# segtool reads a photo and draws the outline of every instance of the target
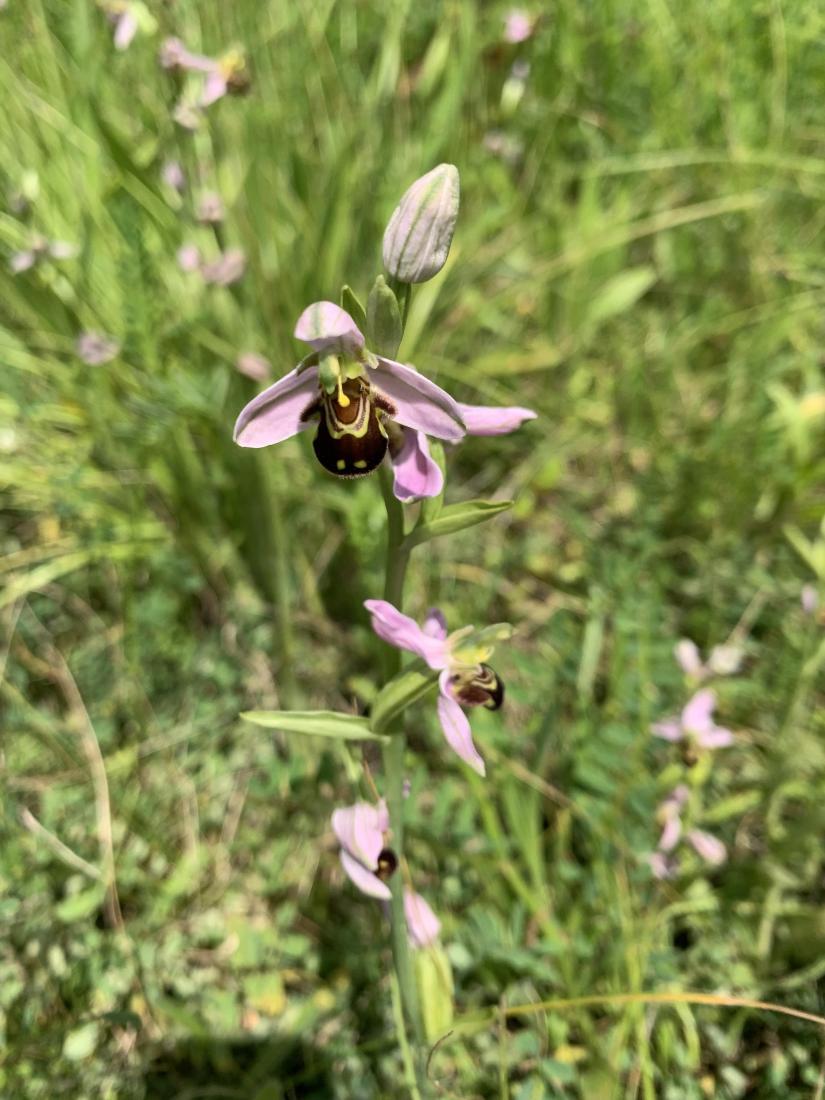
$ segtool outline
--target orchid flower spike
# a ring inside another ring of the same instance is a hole
[[[445,738],[452,749],[482,777],[486,772],[484,761],[474,746],[469,722],[461,708],[481,705],[494,711],[503,704],[504,684],[486,662],[492,654],[496,642],[510,637],[511,630],[508,624],[498,624],[478,630],[468,626],[449,634],[442,614],[434,609],[429,612],[422,627],[385,600],[367,600],[365,606],[372,616],[372,625],[375,633],[387,643],[412,653],[424,660],[430,668],[440,672],[439,681],[438,716]]]
[[[331,302],[324,301],[308,306],[297,322],[294,336],[314,349],[299,365],[247,404],[235,423],[234,438],[240,446],[257,448],[272,445],[300,433],[314,420],[318,424],[313,446],[317,459],[328,472],[348,479],[367,475],[381,463],[388,449],[388,434],[385,419],[447,441],[457,442],[465,434],[459,406],[448,394],[411,367],[372,353],[365,346],[364,337],[349,314]]]
[[[651,728],[653,734],[671,742],[687,741],[703,749],[712,749],[730,746],[734,741],[733,733],[729,729],[717,726],[713,718],[716,701],[715,693],[710,689],[702,689],[694,694],[683,709],[680,716],[669,718],[654,724]]]
[[[404,908],[410,943],[413,948],[418,949],[429,947],[437,940],[442,924],[427,902],[421,895],[410,889],[404,889]]]
[[[402,503],[439,495],[443,489],[443,474],[437,462],[432,458],[426,436],[423,432],[406,429],[390,433],[389,449],[394,475],[394,494]],[[485,436],[508,434],[518,429],[524,422],[536,418],[537,414],[531,409],[519,407],[476,406],[458,403],[458,407],[468,435]]]
[[[398,860],[394,852],[385,845],[385,835],[389,830],[389,814],[385,803],[382,799],[376,807],[363,801],[349,807],[336,809],[332,815],[332,827],[341,845],[340,860],[345,873],[362,892],[370,896],[387,900],[392,896],[386,881],[396,869]]]

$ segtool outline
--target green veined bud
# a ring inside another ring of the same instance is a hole
[[[414,182],[405,193],[390,219],[383,238],[383,259],[387,272],[402,283],[412,284],[424,282],[435,276],[445,264],[451,244],[458,214],[460,193],[458,168],[446,163],[438,166]]]

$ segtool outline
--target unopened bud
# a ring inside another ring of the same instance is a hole
[[[401,199],[386,228],[383,240],[383,260],[388,273],[403,283],[412,284],[424,282],[435,276],[446,262],[453,236],[459,208],[459,175],[456,166],[444,163],[438,166],[414,182]]]

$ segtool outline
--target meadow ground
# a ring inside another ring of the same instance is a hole
[[[529,404],[541,415],[512,436],[468,440],[450,456],[449,498],[514,498],[514,508],[459,538],[436,540],[411,561],[410,610],[440,604],[452,623],[512,621],[517,634],[496,656],[508,693],[503,711],[472,718],[489,777],[474,776],[445,747],[428,705],[413,711],[407,855],[442,922],[459,1017],[487,1015],[435,1051],[429,1067],[436,1096],[530,1099],[821,1098],[825,1084],[822,1026],[746,1007],[609,999],[613,995],[691,991],[767,1000],[815,1014],[825,1012],[825,720],[822,707],[825,658],[825,384],[823,380],[825,137],[822,104],[824,9],[812,0],[634,0],[547,4],[525,42],[503,41],[505,5],[464,0],[245,0],[138,4],[135,41],[119,52],[105,11],[86,0],[9,0],[0,13],[0,442],[3,834],[0,849],[0,1095],[17,1098],[375,1098],[404,1094],[382,914],[340,874],[330,812],[357,796],[361,749],[248,726],[239,712],[287,706],[350,709],[369,705],[380,652],[361,602],[380,593],[384,522],[376,478],[341,484],[319,470],[306,437],[255,453],[232,444],[235,414],[260,385],[235,369],[239,354],[265,355],[277,378],[301,356],[291,330],[304,305],[351,285],[363,295],[380,266],[381,232],[398,197],[413,178],[445,159],[461,169],[462,209],[448,268],[415,293],[402,353],[465,401]],[[718,721],[735,733],[733,746],[694,753],[651,734],[651,724],[680,711],[694,687],[673,656],[678,639],[741,649],[740,667],[714,679]],[[235,45],[245,53],[250,87],[189,119],[174,111],[192,82],[158,65],[159,44],[170,34],[212,57]],[[653,864],[670,792],[690,787],[692,824],[724,843],[725,854],[679,841],[674,868]],[[247,262],[238,282],[181,269],[177,251],[195,243],[207,264],[238,248]],[[197,222],[199,200],[219,193],[226,215],[217,225]],[[118,343],[84,358],[75,341],[91,330]],[[508,1017],[506,1007],[593,997]],[[103,879],[114,862],[119,908]],[[184,187],[163,166],[179,161]]]

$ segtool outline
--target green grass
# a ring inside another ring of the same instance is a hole
[[[450,456],[449,498],[516,497],[513,511],[412,557],[410,613],[439,603],[453,623],[513,621],[517,638],[496,655],[509,700],[500,715],[472,715],[490,778],[477,781],[447,752],[426,705],[412,722],[408,848],[417,883],[441,916],[460,1016],[508,1005],[645,991],[724,992],[822,1012],[825,1005],[823,624],[799,608],[803,583],[825,584],[825,384],[823,378],[825,135],[820,106],[825,13],[812,1],[551,4],[528,44],[501,44],[503,4],[285,0],[151,4],[160,28],[117,55],[104,16],[87,0],[11,0],[0,16],[0,517],[3,838],[0,853],[0,1020],[4,1034],[0,1094],[20,1098],[380,1097],[403,1094],[381,914],[342,880],[328,817],[359,792],[360,753],[242,724],[239,712],[280,707],[349,709],[367,703],[380,658],[360,601],[380,593],[384,517],[376,480],[338,485],[316,466],[306,438],[253,454],[231,444],[233,417],[257,388],[233,369],[240,351],[265,353],[280,376],[301,356],[291,332],[301,308],[350,284],[363,296],[379,267],[382,227],[407,183],[445,158],[461,169],[463,210],[447,270],[415,293],[402,353],[464,400],[530,404],[541,417],[510,438],[469,440]],[[821,1028],[756,1010],[684,1004],[556,1007],[454,1036],[430,1065],[444,1096],[602,1100],[821,1097],[825,1078]],[[738,742],[692,771],[705,803],[703,825],[726,841],[730,860],[713,873],[688,858],[678,879],[657,883],[644,859],[659,839],[654,808],[685,773],[678,751],[649,736],[649,723],[680,708],[687,694],[671,651],[682,635],[706,649],[733,636],[747,653],[742,671],[718,684],[720,718]],[[155,56],[165,34],[211,54],[240,43],[250,61],[251,94],[218,102],[193,137],[171,121],[178,90]],[[220,242],[159,179],[167,158],[180,159],[195,190],[219,190],[228,209],[220,240],[247,252],[248,272],[235,288],[207,288],[178,270],[175,251],[187,240],[215,253]],[[77,244],[78,256],[14,276],[6,260],[36,233]],[[73,351],[84,329],[107,331],[124,346],[113,363],[90,368]],[[111,837],[122,921],[100,886]],[[521,99],[504,86],[516,57],[532,65]],[[27,215],[11,207],[29,172],[39,189]],[[491,130],[506,135],[509,160],[484,146]]]

